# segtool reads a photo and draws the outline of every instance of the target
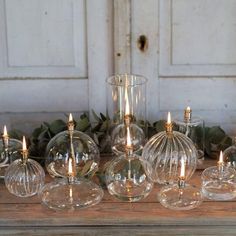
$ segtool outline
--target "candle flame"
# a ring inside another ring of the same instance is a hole
[[[171,124],[171,115],[169,111],[168,113],[167,120],[167,124]]]
[[[22,149],[24,151],[28,150],[27,149],[25,136],[23,136],[23,140]]]
[[[187,106],[186,111],[188,112],[192,111],[191,110],[190,106]]]
[[[68,175],[73,175],[73,169],[72,162],[72,158],[69,158],[68,167]]]
[[[73,192],[71,187],[69,190],[69,197],[72,198],[73,196]]]
[[[131,138],[130,129],[131,128],[127,127],[127,143],[126,144],[127,148],[132,148],[132,143]]]
[[[217,163],[222,164],[223,164],[223,153],[224,152],[220,151],[219,162]]]
[[[69,122],[73,122],[73,117],[71,113],[69,115]]]
[[[180,174],[180,178],[185,178],[185,162],[183,157],[181,160],[181,167]]]
[[[4,125],[4,127],[3,136],[6,137],[8,136],[6,125]]]

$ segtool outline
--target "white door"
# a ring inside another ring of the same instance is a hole
[[[221,124],[226,131],[231,134],[236,132],[236,102],[236,49],[235,45],[236,39],[236,0],[155,0],[114,0],[118,6],[115,18],[116,23],[115,52],[116,61],[115,66],[116,72],[123,72],[130,69],[130,72],[144,75],[149,79],[148,88],[148,116],[150,120],[155,120],[164,117],[167,111],[180,112],[187,106],[191,106],[195,114],[203,116],[207,123],[211,125],[216,124]]]

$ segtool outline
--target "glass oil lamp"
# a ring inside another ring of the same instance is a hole
[[[149,177],[155,182],[162,184],[171,184],[177,182],[179,177],[180,160],[184,157],[186,166],[185,177],[186,180],[190,179],[196,168],[197,164],[197,158],[198,156],[197,151],[192,141],[188,137],[181,133],[176,131],[173,131],[170,112],[168,115],[166,126],[166,130],[155,135],[148,141],[144,147],[142,155],[142,159],[145,160],[145,163],[148,163],[146,170]],[[152,167],[150,170],[150,165]]]
[[[129,123],[130,131],[132,136],[133,152],[137,153],[141,151],[144,145],[145,141],[145,136],[146,128],[145,124],[146,118],[146,85],[147,79],[142,76],[129,74],[118,74],[107,79],[107,112],[111,120],[111,125],[109,128],[109,134],[111,138],[111,146],[114,153],[118,155],[126,153],[126,130],[127,122]]]
[[[152,191],[153,184],[146,174],[144,167],[144,163],[138,155],[133,152],[132,138],[130,130],[129,123],[126,123],[126,153],[117,157],[111,162],[106,171],[106,180],[107,188],[110,194],[123,201],[129,202],[133,202],[138,201],[146,197]]]
[[[45,165],[48,172],[52,177],[67,177],[68,171],[68,161],[72,148],[74,153],[76,168],[76,172],[78,176],[89,177],[93,176],[98,169],[100,158],[99,150],[97,146],[93,140],[86,134],[82,132],[78,131],[74,129],[74,123],[73,119],[72,114],[70,114],[67,126],[68,126],[68,130],[61,132],[52,138],[48,144],[46,150],[46,155]]]
[[[30,197],[38,193],[38,192],[44,184],[45,174],[43,169],[38,162],[28,158],[28,151],[26,147],[26,144],[25,137],[23,137],[23,144],[22,155],[21,159],[18,159],[14,161],[10,164],[6,170],[5,175],[5,184],[10,193],[11,193],[19,197]]]
[[[66,177],[59,179],[56,178],[53,182],[46,184],[42,189],[40,193],[41,199],[43,204],[47,206],[48,208],[56,210],[69,210],[69,211],[87,207],[94,205],[100,202],[103,196],[103,190],[96,184],[89,180],[82,177],[77,177],[77,168],[75,152],[73,142],[73,134],[74,130],[73,127],[72,122],[69,122],[68,130],[69,134],[69,150],[68,154],[69,156],[65,165],[65,169],[67,170]]]
[[[225,200],[230,200],[236,197],[236,173],[235,169],[230,166],[225,165],[223,158],[223,154],[221,150],[219,160],[217,164],[217,166],[213,166],[208,168],[204,170],[201,177],[202,179],[202,192],[205,197],[209,199],[216,200],[224,201]]]
[[[11,163],[15,160],[20,158],[20,154],[22,147],[22,142],[18,140],[10,138],[7,132],[7,130],[6,126],[4,126],[3,135],[2,133],[2,138],[0,141],[0,178],[4,178],[6,169],[9,165]]]
[[[203,164],[204,156],[204,148],[205,136],[204,121],[202,118],[193,116],[191,108],[188,106],[184,111],[184,117],[182,118],[175,118],[174,121],[178,128],[178,131],[184,134],[191,139],[195,146],[198,152],[198,165],[199,165]]]
[[[178,182],[170,185],[167,185],[161,188],[160,192],[158,194],[158,199],[163,206],[170,209],[175,210],[189,210],[198,207],[202,202],[202,196],[201,191],[197,188],[186,183],[185,180],[185,158],[181,158],[181,168],[179,177]]]

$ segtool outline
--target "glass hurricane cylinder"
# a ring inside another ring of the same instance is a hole
[[[144,77],[139,75],[125,74],[118,74],[107,78],[107,114],[111,121],[111,124],[109,128],[109,133],[111,136],[111,142],[112,150],[117,154],[121,154],[125,153],[124,143],[125,143],[126,118],[129,117],[129,122],[131,127],[132,137],[132,141],[134,148],[134,152],[141,150],[145,141],[146,127],[145,123],[146,119],[146,87],[147,79]]]

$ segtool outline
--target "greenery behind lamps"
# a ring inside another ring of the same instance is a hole
[[[62,179],[56,179],[50,183],[45,185],[41,190],[40,194],[42,201],[42,203],[51,209],[58,210],[74,210],[78,209],[92,206],[100,202],[103,196],[103,190],[96,184],[91,181],[86,179],[82,177],[77,178],[77,168],[75,152],[73,138],[74,140],[74,124],[71,114],[70,116],[68,126],[69,140],[67,140],[69,149],[68,152],[68,157],[65,163],[65,171]],[[88,143],[91,140],[87,140]]]
[[[145,123],[146,119],[146,85],[147,79],[142,76],[129,74],[118,74],[113,76],[112,76],[107,79],[107,115],[110,119],[109,135],[111,136],[111,144],[113,152],[117,154],[123,154],[127,151],[125,150],[126,138],[126,129],[127,123],[128,121],[132,138],[133,150],[135,152],[140,151],[143,147],[145,141],[146,129]]]

